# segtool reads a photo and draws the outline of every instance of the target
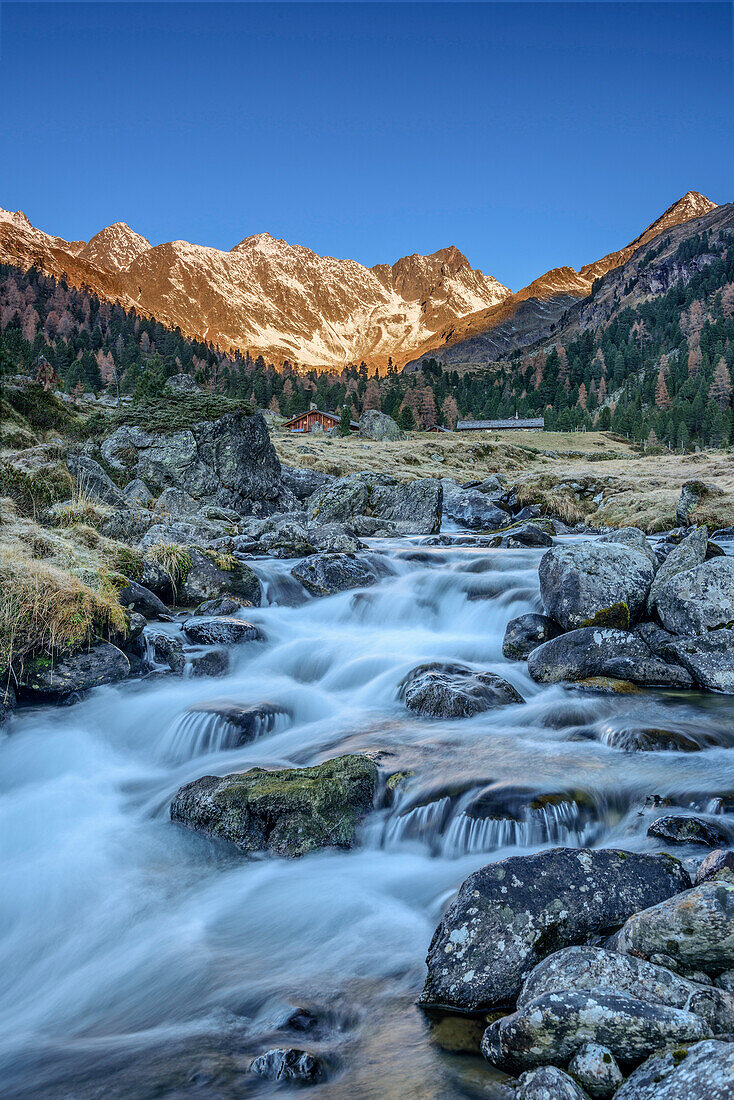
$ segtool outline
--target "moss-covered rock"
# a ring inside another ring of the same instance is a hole
[[[180,788],[170,806],[171,819],[188,827],[231,842],[244,852],[266,851],[285,857],[298,857],[314,850],[330,847],[350,848],[355,843],[357,827],[372,807],[379,772],[374,762],[361,755],[344,755],[312,767],[267,771],[259,768],[222,777],[205,776]]]

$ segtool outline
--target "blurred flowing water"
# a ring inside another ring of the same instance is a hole
[[[382,577],[374,587],[325,599],[308,599],[288,574],[293,562],[257,560],[268,603],[247,615],[262,628],[267,641],[234,649],[231,673],[221,680],[154,678],[96,690],[76,706],[29,708],[16,713],[0,743],[0,830],[3,880],[0,896],[0,1068],[3,1096],[57,1099],[270,1096],[279,1088],[246,1074],[251,1057],[272,1045],[303,1047],[326,1055],[332,1073],[311,1091],[317,1098],[501,1096],[501,1086],[480,1059],[446,1053],[434,1045],[413,1002],[422,985],[424,953],[443,907],[466,875],[490,860],[558,844],[654,848],[645,831],[660,810],[645,804],[650,795],[668,796],[676,806],[714,812],[725,827],[733,823],[719,797],[734,792],[734,703],[725,697],[654,692],[623,698],[532,684],[524,664],[507,662],[500,651],[508,619],[539,607],[537,569],[541,551],[480,550],[466,545],[433,547],[393,540],[370,545]],[[341,752],[374,751],[384,771],[409,773],[390,805],[382,798],[354,851],[318,853],[297,861],[241,858],[234,850],[169,824],[167,806],[179,785],[206,774],[314,763]],[[461,721],[419,720],[398,699],[398,684],[413,666],[442,658],[505,675],[527,701]],[[679,731],[709,746],[700,752],[622,752],[605,744],[613,730],[640,726]],[[248,744],[236,748],[236,725],[216,711],[223,704],[272,706]]]

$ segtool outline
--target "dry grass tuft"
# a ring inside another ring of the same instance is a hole
[[[192,558],[188,549],[178,544],[168,543],[158,543],[146,552],[147,558],[161,566],[169,577],[174,596],[175,597],[178,587],[184,584],[192,568]]]

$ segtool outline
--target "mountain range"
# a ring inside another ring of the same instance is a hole
[[[491,361],[548,335],[567,310],[590,296],[595,280],[627,262],[639,248],[671,228],[711,212],[717,205],[698,192],[688,192],[626,246],[578,269],[559,266],[514,293],[491,276],[472,268],[466,257],[453,245],[427,256],[416,254],[370,268],[351,260],[323,257],[306,248],[260,233],[246,238],[228,252],[179,240],[154,246],[122,221],[102,229],[89,242],[64,240],[35,228],[23,213],[0,210],[0,261],[27,270],[33,267],[175,328],[191,337],[280,363],[287,360],[303,369],[320,368],[338,369],[361,360],[382,370],[390,363],[410,370],[425,356],[440,356],[446,366],[459,367]]]

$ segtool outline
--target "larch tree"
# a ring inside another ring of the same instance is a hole
[[[718,361],[715,368],[713,378],[709,390],[709,399],[714,401],[723,409],[729,406],[732,393],[732,386],[730,374],[723,356]]]

